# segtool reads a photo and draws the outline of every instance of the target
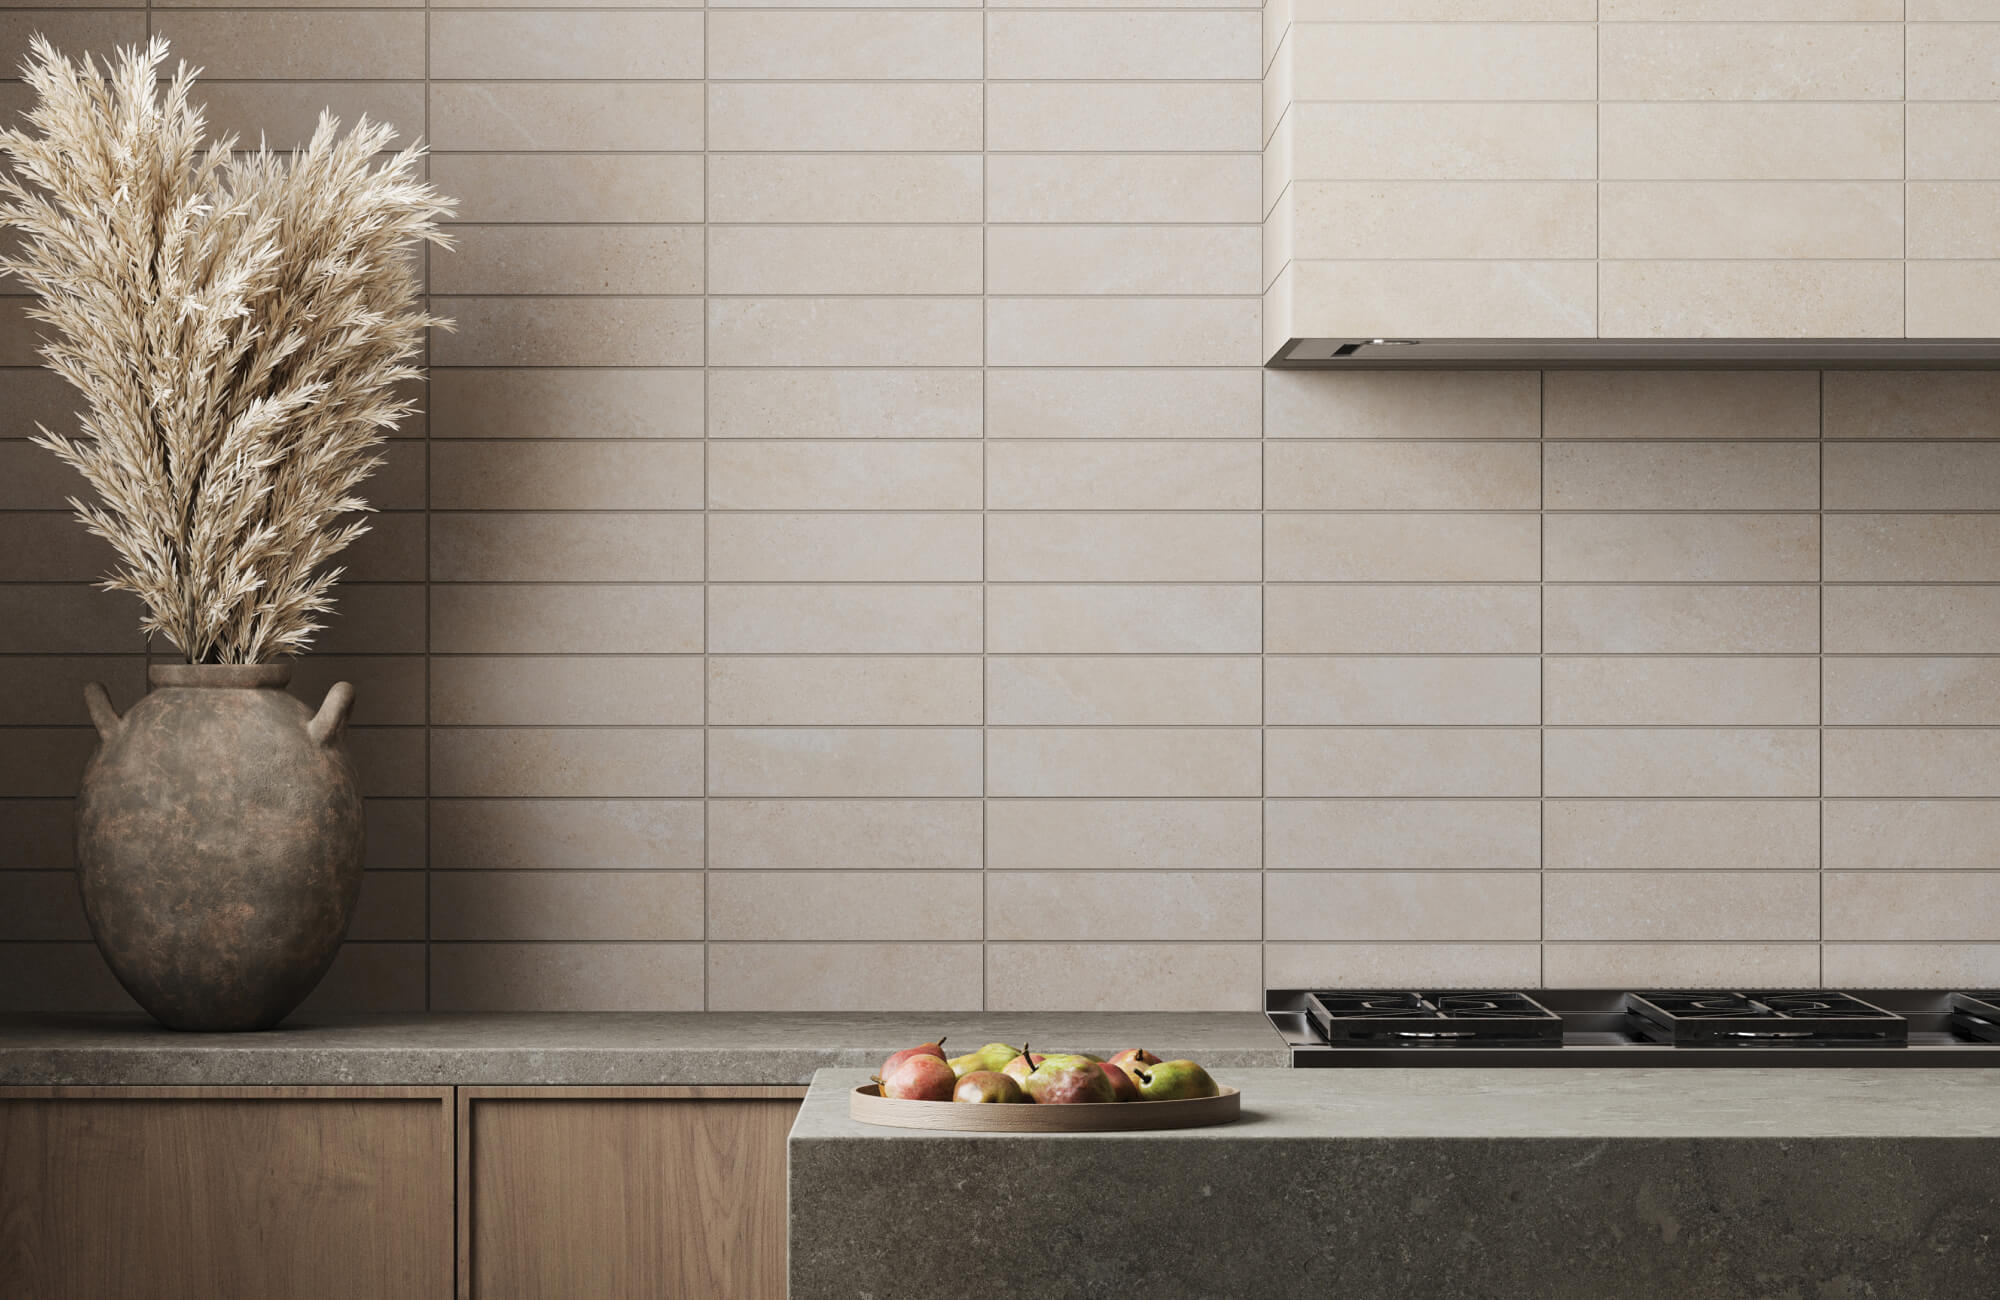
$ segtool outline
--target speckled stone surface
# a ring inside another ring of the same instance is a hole
[[[1288,1051],[1261,1013],[673,1013],[432,1014],[289,1021],[274,1031],[237,1034],[187,1034],[167,1030],[140,1016],[0,1016],[0,1084],[483,1084],[806,1083],[822,1067],[875,1068],[888,1053],[946,1034],[948,1049],[1023,1039],[1103,1055],[1133,1044],[1195,1056],[1223,1067],[1283,1066]]]
[[[1323,1296],[1359,1300],[1937,1300],[1993,1295],[2000,1272],[2000,1072],[1881,1070],[1218,1070],[1223,1081],[1244,1089],[1245,1117],[1235,1125],[1175,1133],[1047,1136],[930,1133],[863,1126],[846,1117],[846,1094],[865,1074],[832,1070],[818,1076],[790,1139],[792,1300],[900,1296],[911,1277],[1004,1278],[1015,1295],[1178,1297]]]

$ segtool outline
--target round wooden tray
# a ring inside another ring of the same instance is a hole
[[[1182,1100],[1042,1105],[1029,1103],[989,1104],[883,1099],[876,1084],[857,1086],[850,1094],[850,1117],[874,1125],[926,1130],[1017,1133],[1052,1133],[1138,1131],[1202,1127],[1232,1122],[1240,1115],[1240,1092],[1225,1085],[1215,1097]]]

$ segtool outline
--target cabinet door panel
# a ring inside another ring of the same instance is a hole
[[[452,1264],[452,1122],[450,1088],[266,1088],[21,1088],[0,1090],[0,1294],[58,1300],[145,1296],[149,1300],[427,1298],[449,1294]]]
[[[782,1300],[785,1287],[786,1137],[803,1088],[462,1088],[461,1092],[461,1294],[484,1300],[561,1296],[714,1297],[718,1300]]]

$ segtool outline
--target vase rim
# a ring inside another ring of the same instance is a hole
[[[289,684],[292,668],[289,663],[216,665],[206,664],[153,664],[148,669],[149,686],[154,689],[165,687],[206,689],[221,688],[262,688],[281,689]]]

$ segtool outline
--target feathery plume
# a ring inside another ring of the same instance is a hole
[[[82,474],[97,499],[69,501],[82,524],[113,546],[121,563],[101,585],[138,594],[146,608],[142,630],[164,636],[194,663],[258,663],[305,650],[333,603],[331,558],[366,531],[360,490],[388,433],[411,411],[425,329],[450,326],[422,307],[414,253],[423,242],[449,246],[437,223],[453,206],[420,178],[421,143],[374,162],[396,139],[391,127],[362,118],[347,134],[325,113],[306,146],[287,155],[207,138],[205,112],[192,98],[198,73],[183,62],[164,84],[165,39],[73,63],[36,35],[22,75],[37,97],[22,129],[0,129],[0,225],[18,232],[18,246],[0,266],[37,295],[28,317],[48,328],[39,355],[85,399],[77,430],[34,439]]]

